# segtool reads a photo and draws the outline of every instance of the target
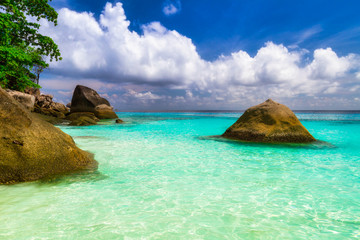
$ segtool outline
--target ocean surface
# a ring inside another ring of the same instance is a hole
[[[115,124],[106,120],[97,126],[81,127],[59,126],[62,130],[71,135],[80,148],[94,153],[100,168],[95,172],[79,173],[57,178],[8,186],[0,186],[0,239],[107,239],[306,239],[360,239],[360,114],[350,112],[314,113],[295,113],[303,124],[318,141],[312,144],[260,144],[226,140],[219,137],[242,114],[234,112],[184,112],[180,113],[117,113],[127,124]]]

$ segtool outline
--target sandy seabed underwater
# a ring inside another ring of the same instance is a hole
[[[98,172],[80,173],[54,179],[0,187],[0,239],[186,239],[360,239],[360,113],[297,113],[298,118],[314,137],[321,141],[311,144],[261,144],[232,141],[210,136],[221,135],[242,113],[117,113],[127,124],[115,124],[103,121],[101,125],[85,127],[60,126],[62,130],[71,135],[80,148],[92,152],[99,163]]]

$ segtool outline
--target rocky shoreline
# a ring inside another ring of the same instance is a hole
[[[0,88],[0,172],[0,184],[11,184],[29,181],[33,181],[52,176],[70,173],[81,170],[96,169],[98,164],[91,154],[78,148],[72,138],[53,125],[54,124],[67,124],[76,126],[95,125],[101,119],[113,119],[117,122],[122,122],[115,113],[107,100],[99,96],[95,90],[82,86],[76,86],[70,109],[63,104],[53,101],[53,96],[41,94],[38,89],[28,89],[24,93]]]
[[[68,173],[81,170],[93,169],[97,169],[97,163],[91,155],[91,154],[78,148],[72,138],[56,127],[33,114],[26,108],[12,97],[7,92],[0,88],[0,153],[0,184],[10,184],[35,180],[56,175]]]
[[[54,101],[52,95],[46,94],[40,94],[40,90],[32,88],[25,90],[25,93],[11,90],[6,90],[7,93],[12,96],[12,97],[35,115],[50,123],[77,126],[84,126],[95,125],[102,119],[114,119],[116,123],[124,123],[118,117],[110,104],[106,99],[101,97],[94,89],[79,85],[75,88],[71,103],[65,105]]]

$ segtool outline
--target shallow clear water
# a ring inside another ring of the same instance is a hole
[[[79,147],[94,153],[99,165],[98,172],[77,174],[50,180],[0,187],[0,239],[290,239],[331,239],[360,238],[360,114],[337,114],[297,113],[299,118],[314,137],[322,141],[308,145],[255,144],[231,141],[209,136],[220,135],[239,117],[240,113],[118,113],[127,124],[114,124],[106,122],[102,125],[86,127],[61,127],[62,130],[73,136]]]

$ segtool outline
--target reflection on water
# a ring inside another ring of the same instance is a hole
[[[252,142],[240,140],[231,139],[225,138],[220,135],[217,135],[213,136],[201,136],[197,138],[200,140],[212,140],[220,142],[222,142],[230,144],[234,144],[259,147],[260,146],[264,147],[279,148],[306,148],[311,149],[336,148],[336,146],[330,143],[324,141],[318,140],[314,142],[308,143],[270,143]]]

